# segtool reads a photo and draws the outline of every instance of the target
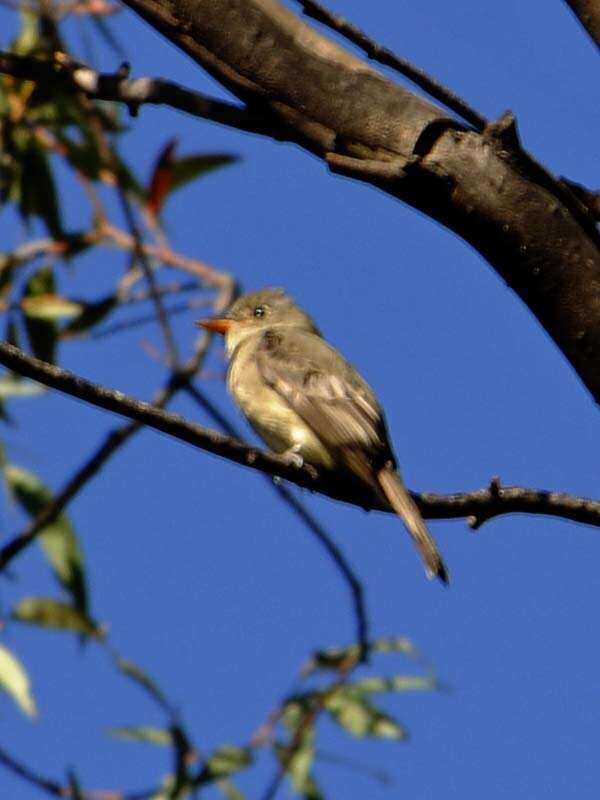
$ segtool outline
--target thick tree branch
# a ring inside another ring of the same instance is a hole
[[[593,216],[579,198],[526,154],[519,141],[514,120],[509,114],[480,132],[466,129],[432,105],[379,74],[374,68],[322,35],[275,0],[123,0],[128,5],[231,90],[280,138],[283,129],[288,140],[298,143],[327,161],[336,172],[373,184],[417,208],[458,233],[488,260],[505,282],[522,298],[563,352],[596,400],[600,402],[600,239]]]
[[[342,17],[332,13],[320,3],[313,0],[297,0],[305,15],[322,23],[345,38],[364,51],[369,58],[393,69],[407,78],[433,98],[478,130],[483,130],[488,123],[485,118],[449,89],[431,77],[424,71],[405,59],[401,58],[369,37],[357,27]]]
[[[565,0],[582,25],[599,48],[600,48],[600,5],[597,0]]]
[[[13,371],[96,406],[121,415],[174,437],[198,448],[269,475],[281,477],[302,487],[369,510],[391,511],[378,499],[373,497],[365,490],[329,472],[318,473],[309,465],[298,467],[292,464],[285,458],[250,446],[235,438],[187,421],[180,416],[168,413],[148,403],[133,399],[120,392],[90,382],[66,370],[31,357],[8,343],[0,342],[0,363]],[[515,487],[501,487],[496,480],[489,489],[448,495],[426,494],[414,496],[424,515],[431,519],[469,518],[472,525],[476,528],[487,519],[506,513],[527,513],[554,516],[600,527],[600,501],[548,491]]]

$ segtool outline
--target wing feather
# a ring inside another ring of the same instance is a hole
[[[353,459],[361,451],[370,461],[376,458],[392,459],[388,442],[383,413],[371,388],[340,354],[319,336],[299,330],[281,328],[277,330],[271,329],[265,333],[257,351],[257,363],[264,380],[289,403],[291,407],[306,423],[323,443],[339,452],[343,461],[345,451],[354,451]]]

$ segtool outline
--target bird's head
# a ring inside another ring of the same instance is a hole
[[[313,320],[287,296],[281,288],[265,288],[239,297],[223,317],[200,320],[195,323],[210,331],[216,332],[225,336],[226,349],[229,354],[247,337],[269,328],[282,326],[293,327],[319,334]]]

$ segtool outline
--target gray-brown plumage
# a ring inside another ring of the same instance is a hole
[[[252,426],[272,450],[302,459],[313,465],[346,473],[354,480],[358,479],[386,498],[392,508],[402,518],[420,553],[428,574],[447,582],[447,570],[418,509],[399,475],[389,441],[383,412],[372,389],[353,367],[330,345],[324,340],[310,317],[279,289],[265,289],[239,297],[223,319],[200,321],[204,327],[224,334],[229,363],[228,386],[236,401]]]

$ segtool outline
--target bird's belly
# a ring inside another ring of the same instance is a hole
[[[271,450],[278,453],[293,449],[309,463],[319,466],[333,467],[334,462],[327,450],[305,422],[293,411],[285,400],[262,380],[258,380],[250,382],[237,380],[236,372],[238,368],[254,369],[252,364],[233,365],[228,377],[229,388],[241,410],[250,424]]]

